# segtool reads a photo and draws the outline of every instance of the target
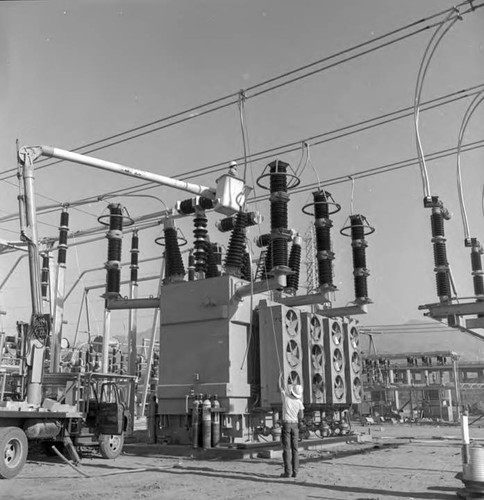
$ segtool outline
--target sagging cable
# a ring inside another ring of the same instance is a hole
[[[303,142],[303,147],[305,148],[306,152],[306,158],[304,166],[302,167],[300,172],[298,172],[299,166],[295,173],[296,176],[300,178],[308,165],[311,166],[317,180],[318,186],[318,190],[321,191],[321,181],[318,173],[317,170],[313,164],[311,160],[310,151],[310,144],[306,141]]]
[[[457,8],[453,8],[449,13],[445,19],[440,23],[431,38],[425,50],[418,72],[414,98],[414,120],[417,151],[419,161],[425,199],[431,199],[431,194],[430,185],[420,133],[419,126],[420,103],[423,85],[431,60],[440,42],[445,35],[451,28],[458,19],[463,19]],[[446,27],[446,23],[449,23]]]
[[[484,91],[482,91],[476,95],[469,105],[464,115],[459,132],[457,148],[457,183],[460,207],[464,230],[465,246],[469,246],[471,241],[470,231],[469,226],[466,209],[463,190],[462,179],[460,155],[465,132],[470,119],[477,108],[484,100]]]
[[[243,146],[244,168],[243,180],[246,182],[247,174],[247,160],[249,156],[248,135],[246,120],[245,107],[245,102],[247,97],[243,88],[239,93],[238,103],[240,122],[242,137]]]

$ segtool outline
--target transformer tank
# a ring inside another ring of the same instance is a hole
[[[201,280],[175,283],[162,288],[160,307],[161,314],[160,335],[160,368],[157,392],[162,435],[176,443],[189,443],[190,437],[185,421],[191,401],[190,397],[200,394],[216,395],[225,414],[240,419],[252,405],[251,386],[256,380],[250,380],[248,368],[252,363],[253,354],[246,355],[250,339],[251,315],[251,299],[237,300],[234,292],[241,286],[247,285],[247,281],[228,275]]]

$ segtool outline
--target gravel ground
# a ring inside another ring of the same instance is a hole
[[[449,500],[457,498],[456,492],[464,486],[455,476],[462,471],[461,444],[461,429],[457,426],[408,425],[404,424],[353,428],[360,436],[360,442],[347,442],[326,445],[314,450],[300,450],[301,468],[297,479],[285,479],[278,477],[282,471],[281,450],[274,451],[270,458],[254,458],[227,460],[201,459],[190,456],[175,457],[166,454],[169,447],[136,443],[126,445],[123,454],[115,460],[107,461],[95,455],[83,459],[80,468],[88,477],[83,476],[56,457],[46,457],[33,451],[20,475],[8,481],[0,481],[0,498],[6,500],[31,499],[67,500],[90,499],[94,500],[171,499],[298,499],[357,500],[418,499]],[[477,442],[484,439],[484,429],[471,428],[471,438]]]

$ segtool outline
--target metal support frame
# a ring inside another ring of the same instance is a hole
[[[32,310],[32,317],[42,313],[42,302],[40,276],[40,255],[38,245],[37,224],[34,191],[34,165],[35,156],[29,151],[24,151],[19,153],[18,161],[19,177],[24,182],[19,182],[19,211],[21,227],[21,236],[28,246],[29,270]],[[30,358],[28,362],[31,366],[27,388],[27,403],[37,406],[41,404],[41,377],[45,348],[37,341],[32,341],[30,347]]]
[[[143,390],[141,406],[142,415],[144,415],[147,400],[148,390],[150,383],[150,374],[152,365],[155,342],[156,330],[157,323],[160,325],[160,340],[161,338],[161,321],[159,321],[160,315],[160,309],[159,307],[154,310],[153,322],[149,349],[147,360],[145,383]],[[165,265],[165,259],[163,259],[161,265],[159,281],[158,288],[158,296],[161,296],[161,289],[163,285],[163,277]],[[160,349],[161,347],[161,341],[160,343]]]
[[[440,303],[426,304],[418,307],[419,310],[428,310],[429,312],[424,314],[434,319],[443,319],[449,316],[460,316],[484,314],[484,301],[475,301],[477,302],[472,302],[453,304]]]
[[[367,304],[356,304],[351,306],[335,307],[330,308],[326,309],[321,309],[314,311],[319,315],[326,317],[337,317],[352,316],[362,314],[367,314]]]
[[[160,304],[160,297],[144,298],[133,298],[129,299],[120,297],[121,298],[111,298],[107,299],[106,304],[106,308],[110,310],[127,310],[150,309],[154,309],[159,308]]]
[[[247,195],[250,190],[243,181],[228,174],[223,175],[217,179],[217,188],[192,183],[150,172],[136,169],[120,164],[49,146],[30,146],[21,148],[18,156],[24,158],[27,164],[27,157],[32,167],[35,160],[41,156],[64,160],[104,170],[174,188],[207,198],[216,202],[216,211],[230,215],[238,212],[244,206]]]

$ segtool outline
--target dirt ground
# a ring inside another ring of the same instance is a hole
[[[59,459],[31,452],[23,471],[15,479],[0,481],[0,498],[7,500],[62,500],[97,499],[122,500],[145,499],[273,499],[375,500],[416,499],[449,500],[457,498],[456,492],[464,486],[455,476],[462,471],[460,426],[389,425],[353,428],[364,438],[361,442],[345,442],[325,445],[316,450],[300,450],[301,464],[300,473],[296,479],[279,478],[282,468],[281,450],[274,451],[270,458],[252,458],[225,460],[170,456],[166,455],[167,446],[138,443],[127,444],[122,455],[115,460],[108,461],[96,456],[84,457],[80,469],[90,477],[84,477]],[[471,427],[470,438],[478,443],[484,439],[484,429]]]

